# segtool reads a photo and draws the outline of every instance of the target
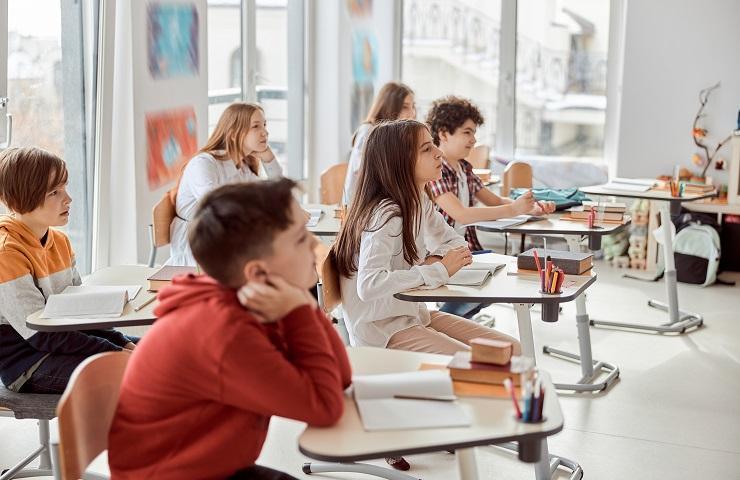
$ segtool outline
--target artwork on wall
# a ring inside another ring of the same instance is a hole
[[[148,5],[147,10],[147,37],[148,67],[152,78],[159,79],[197,75],[200,63],[199,46],[198,10],[194,4],[168,3],[155,2]]]
[[[346,0],[346,6],[350,17],[351,35],[351,60],[352,68],[351,117],[350,121],[353,132],[364,119],[370,109],[374,94],[374,85],[377,79],[378,71],[378,51],[377,38],[371,22],[373,6],[373,0]]]
[[[147,158],[147,176],[149,188],[153,190],[176,178],[187,161],[197,152],[196,114],[193,106],[165,111],[146,114],[146,132],[148,153]]]

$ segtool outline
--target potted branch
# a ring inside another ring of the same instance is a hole
[[[692,157],[692,162],[699,167],[703,167],[699,177],[692,177],[691,180],[700,183],[705,183],[706,179],[706,173],[709,167],[715,160],[718,152],[730,139],[732,135],[729,135],[721,141],[720,140],[712,150],[707,142],[707,137],[708,131],[700,125],[701,121],[706,115],[704,111],[712,92],[720,86],[720,81],[715,84],[700,91],[699,96],[700,106],[693,123],[692,136],[695,145],[701,149],[703,153],[695,153]],[[716,160],[717,168],[721,169],[723,162],[720,160]]]

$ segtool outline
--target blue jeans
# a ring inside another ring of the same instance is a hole
[[[484,308],[492,304],[454,302],[445,302],[439,310],[439,311],[456,315],[467,319],[471,319]]]
[[[40,364],[38,368],[22,386],[19,393],[58,394],[63,393],[72,374],[75,369],[80,363],[92,355],[80,354],[51,354]],[[126,335],[127,339],[133,343],[137,343],[140,338]]]

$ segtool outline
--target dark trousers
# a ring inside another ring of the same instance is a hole
[[[226,480],[299,480],[294,477],[285,473],[265,467],[257,465],[241,470],[231,476]]]
[[[25,383],[21,386],[20,393],[59,394],[63,393],[70,378],[73,372],[78,365],[91,355],[51,354],[43,361],[39,367]],[[127,339],[133,343],[138,343],[139,337],[126,336]]]

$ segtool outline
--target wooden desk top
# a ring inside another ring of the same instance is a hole
[[[599,236],[608,235],[620,232],[631,223],[631,218],[626,215],[623,224],[609,223],[602,223],[596,222],[594,229],[589,229],[586,222],[563,220],[560,218],[566,213],[556,213],[548,216],[543,220],[532,222],[501,228],[494,228],[482,226],[476,226],[476,228],[482,231],[493,232],[509,232],[527,234],[536,234],[545,235],[549,234],[558,235],[582,235]]]
[[[500,270],[479,287],[471,286],[446,285],[435,289],[415,289],[395,294],[395,297],[401,300],[416,302],[458,302],[462,301],[477,303],[524,303],[551,304],[572,301],[592,284],[596,281],[596,274],[577,276],[573,275],[567,276],[560,295],[543,294],[539,292],[540,281],[535,275],[509,275],[507,271],[512,263],[516,265],[516,257],[494,254],[483,254],[474,256],[474,261],[489,263],[506,263],[506,267]]]
[[[740,204],[729,204],[726,198],[721,200],[717,199],[707,199],[686,204],[685,208],[692,211],[710,213],[740,215]]]
[[[714,197],[718,194],[716,191],[700,194],[685,194],[680,197],[675,197],[671,195],[669,190],[653,188],[646,191],[638,191],[622,190],[611,188],[606,188],[606,185],[596,185],[598,186],[578,187],[582,192],[591,195],[599,195],[646,199],[651,200],[658,200],[681,203],[684,202],[690,202],[702,199]]]
[[[135,298],[126,304],[123,313],[120,317],[99,319],[40,319],[43,309],[28,316],[26,323],[27,327],[34,330],[49,332],[60,331],[70,331],[144,325],[152,324],[156,319],[153,310],[158,302],[154,301],[137,312],[133,310],[157,294],[147,290],[148,285],[147,278],[159,269],[136,265],[103,268],[93,273],[83,281],[83,285],[115,286],[120,285],[141,285],[142,287]]]
[[[460,397],[458,401],[473,420],[470,427],[441,428],[366,432],[363,427],[354,400],[347,395],[343,415],[335,426],[328,428],[308,427],[299,438],[299,448],[302,453],[314,459],[333,462],[346,462],[453,449],[512,441],[536,441],[559,432],[563,427],[563,418],[556,393],[548,375],[542,372],[546,392],[543,415],[546,421],[538,424],[524,424],[515,419],[512,401],[508,399]],[[368,347],[355,347],[348,350],[354,374],[374,374],[416,371],[421,363],[447,364],[450,358],[446,356]]]
[[[336,205],[312,204],[302,204],[301,207],[307,210],[310,209],[320,209],[324,212],[316,226],[306,228],[315,235],[324,236],[335,236],[339,233],[341,226],[339,218],[335,218],[335,210],[339,207]]]

